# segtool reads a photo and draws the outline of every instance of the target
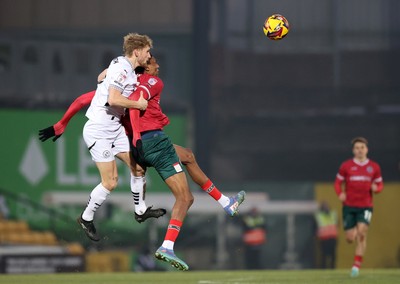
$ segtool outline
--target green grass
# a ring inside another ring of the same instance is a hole
[[[170,283],[220,284],[224,283],[235,284],[265,283],[272,284],[284,284],[288,283],[305,284],[322,283],[320,284],[342,283],[383,284],[400,283],[400,269],[382,269],[376,270],[368,269],[364,269],[358,278],[350,279],[348,270],[308,270],[292,271],[274,270],[252,271],[224,271],[180,272],[137,273],[81,273],[59,274],[42,274],[20,275],[0,275],[0,284],[67,284],[115,284]]]

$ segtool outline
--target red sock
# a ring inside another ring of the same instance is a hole
[[[166,235],[164,240],[166,241],[170,241],[175,242],[179,234],[182,223],[181,221],[175,219],[171,219],[169,223]]]
[[[205,191],[217,201],[221,198],[222,194],[221,193],[215,185],[214,185],[210,179],[209,178],[205,184],[200,187]]]
[[[355,255],[354,260],[354,264],[352,265],[358,268],[360,268],[363,260],[363,256],[357,255]]]

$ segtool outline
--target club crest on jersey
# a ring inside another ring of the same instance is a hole
[[[374,172],[373,171],[373,168],[370,166],[367,167],[367,172],[370,173]]]
[[[154,78],[150,78],[148,81],[149,85],[154,86],[157,82],[158,81]]]

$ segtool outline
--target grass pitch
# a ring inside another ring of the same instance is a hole
[[[294,283],[299,284],[311,284],[315,283],[328,284],[334,283],[369,284],[390,284],[400,283],[400,269],[382,269],[378,270],[364,269],[358,278],[350,278],[349,274],[349,270],[310,270],[288,271],[278,270],[246,271],[222,271],[168,272],[146,273],[81,273],[59,274],[41,274],[19,275],[0,275],[0,284],[90,284],[114,284],[157,283],[214,284],[250,284],[255,283],[278,284]]]

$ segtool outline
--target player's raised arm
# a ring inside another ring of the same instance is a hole
[[[55,137],[52,139],[54,143],[64,132],[71,118],[80,110],[84,107],[90,104],[95,94],[95,91],[91,91],[80,96],[72,103],[64,114],[60,121],[55,124],[44,129],[39,130],[39,139],[43,142],[52,137]]]

